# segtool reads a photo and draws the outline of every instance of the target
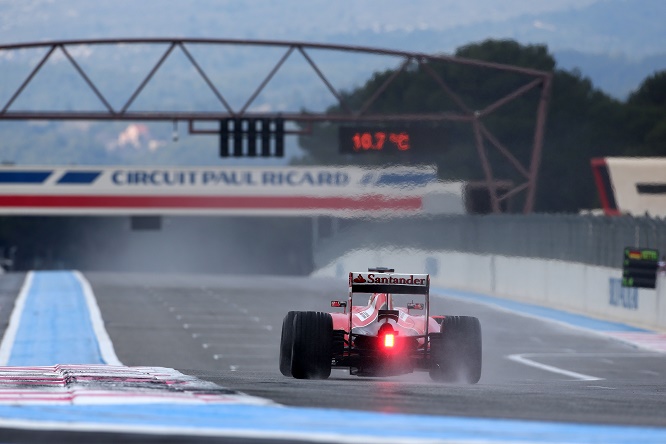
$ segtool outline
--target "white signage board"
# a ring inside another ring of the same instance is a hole
[[[605,159],[612,189],[608,193],[613,193],[618,212],[622,214],[629,214],[639,217],[647,214],[653,217],[666,217],[666,158],[616,158],[610,157]]]
[[[106,167],[84,166],[32,167],[1,166],[0,171],[0,214],[43,214],[138,215],[161,214],[167,215],[192,214],[210,215],[231,214],[334,215],[344,217],[391,214],[414,214],[438,212],[459,213],[463,211],[462,194],[463,184],[459,182],[444,183],[437,180],[435,168],[400,167],[384,169],[366,169],[358,167],[142,167],[130,166]],[[437,209],[443,203],[449,209]]]

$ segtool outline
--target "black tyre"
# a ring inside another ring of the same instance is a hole
[[[333,324],[331,314],[319,312],[296,312],[293,323],[293,343],[291,359],[291,373],[294,378],[301,379],[325,379],[329,377],[331,372]]]
[[[282,328],[280,350],[279,367],[282,374],[289,377],[291,376],[291,363],[293,340],[293,323],[296,312],[294,311],[288,312],[283,321]]]
[[[476,317],[464,316],[446,316],[443,321],[440,328],[440,334],[431,335],[431,364],[430,375],[433,380],[444,382],[474,384],[478,382],[481,376],[482,362],[482,343],[480,322]]]

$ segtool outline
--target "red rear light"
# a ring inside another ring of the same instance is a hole
[[[390,348],[394,346],[395,344],[395,338],[394,334],[390,333],[389,333],[384,336],[384,345],[386,348]]]

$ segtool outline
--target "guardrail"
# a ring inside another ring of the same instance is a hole
[[[614,217],[583,215],[535,215],[468,215],[378,220],[372,219],[341,222],[339,230],[329,230],[327,237],[320,237],[314,248],[314,259],[315,269],[320,268],[350,251],[361,248],[399,247],[438,251],[454,251],[479,254],[549,259],[615,268],[621,267],[624,247],[631,246],[655,248],[666,254],[666,220],[646,217],[637,218],[628,216]]]

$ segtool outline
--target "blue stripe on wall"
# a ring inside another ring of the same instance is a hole
[[[52,171],[0,171],[0,184],[40,184],[47,180],[47,179],[52,173]]]
[[[421,173],[423,174],[415,173],[382,173],[375,184],[376,185],[386,185],[419,186],[424,186],[437,180],[437,175],[433,173]]]
[[[100,175],[102,171],[68,171],[56,182],[59,184],[90,184],[94,182]]]

